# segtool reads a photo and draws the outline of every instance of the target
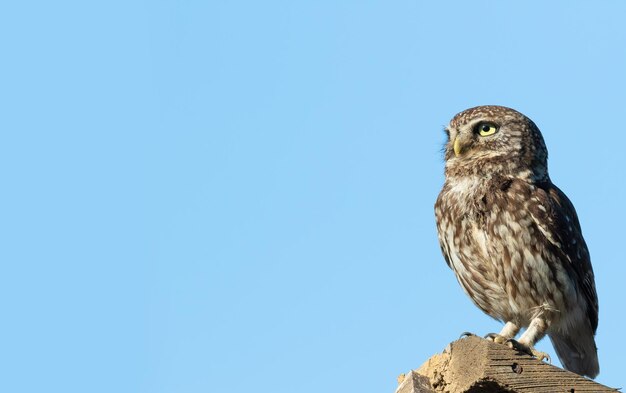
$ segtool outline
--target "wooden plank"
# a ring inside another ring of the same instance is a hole
[[[514,393],[549,393],[616,392],[617,390],[597,383],[591,380],[565,370],[561,369],[503,345],[474,336],[470,336],[451,343],[442,354],[434,355],[417,370],[407,374],[398,387],[397,393],[420,393],[424,392],[473,393],[507,392]]]

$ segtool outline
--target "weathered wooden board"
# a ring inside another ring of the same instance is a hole
[[[451,343],[442,354],[433,356],[417,370],[399,377],[400,385],[395,393],[428,393],[435,392],[458,393],[549,393],[616,392],[617,390],[605,386],[512,349],[507,346],[474,336],[470,336]]]

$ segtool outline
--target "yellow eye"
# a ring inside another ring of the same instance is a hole
[[[477,126],[479,135],[483,136],[487,136],[495,134],[498,130],[497,126],[491,123],[482,123]]]

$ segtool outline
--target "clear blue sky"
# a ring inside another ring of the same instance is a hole
[[[308,2],[26,1],[0,5],[1,202],[0,248],[1,392],[294,392],[393,392],[397,375],[419,365],[467,330],[482,334],[499,330],[501,325],[473,307],[439,254],[432,206],[443,181],[442,128],[455,113],[477,104],[499,104],[516,108],[534,119],[543,131],[549,149],[551,177],[574,201],[591,252],[600,302],[598,341],[602,383],[623,387],[624,276],[625,168],[623,117],[626,100],[626,5],[621,2],[524,2],[312,1]],[[554,354],[547,339],[537,347]]]

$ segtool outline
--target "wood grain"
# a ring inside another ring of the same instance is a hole
[[[470,336],[451,343],[442,354],[434,355],[417,370],[398,377],[400,384],[395,393],[429,393],[433,392],[458,393],[493,393],[497,392],[522,393],[549,393],[616,392],[617,390],[597,383],[591,380],[541,361],[526,354],[519,352],[504,345],[474,336]]]

